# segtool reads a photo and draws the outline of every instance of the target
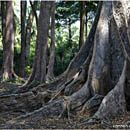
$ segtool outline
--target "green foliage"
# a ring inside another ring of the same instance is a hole
[[[32,70],[30,66],[26,66],[26,68],[25,69],[27,74],[31,74],[32,72]]]
[[[79,34],[79,29],[75,26],[73,26],[72,29],[72,39],[71,43],[67,42],[69,41],[68,30],[64,29],[63,27],[56,29],[56,40],[55,42],[56,44],[55,47],[56,45],[55,50],[55,60],[54,71],[55,75],[57,75],[61,74],[65,70],[72,59],[77,53],[78,52],[78,48]]]
[[[67,1],[69,2],[65,1],[59,1],[61,2],[57,2],[56,5],[56,13],[55,18],[56,16],[56,27],[62,26],[65,27],[66,25],[75,23],[78,19],[79,21],[79,3],[74,1]]]

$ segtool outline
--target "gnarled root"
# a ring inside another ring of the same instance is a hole
[[[66,87],[64,93],[66,95],[71,95],[77,91],[82,87],[86,80],[88,76],[89,65],[92,57],[93,47],[93,45],[91,49],[88,57],[84,63],[81,68],[81,71],[80,71],[74,76],[73,77],[74,80],[68,85]]]
[[[64,101],[62,103],[62,111],[59,116],[60,119],[67,110],[68,121],[69,119],[70,121],[70,100],[69,96],[64,96],[63,99],[64,97]]]
[[[44,119],[49,118],[54,118],[59,116],[62,111],[62,104],[64,101],[64,99],[62,98],[59,99],[54,101],[42,107],[41,108],[34,111],[26,114],[24,115],[22,115],[14,119],[10,120],[7,123],[6,121],[6,126],[1,124],[0,123],[0,128],[7,128],[5,129],[9,128],[7,129],[11,128],[15,128],[13,127],[16,126],[18,126],[18,128],[21,126],[23,126],[25,128],[24,126],[28,125],[29,126],[27,127],[32,128],[32,124],[30,123],[28,124],[28,121],[29,123],[32,119],[34,123],[35,122],[38,120],[42,120],[44,117]],[[17,127],[15,127],[16,129]]]
[[[37,109],[38,109],[43,106],[43,104],[47,103],[50,99],[52,95],[52,93],[48,91],[44,91],[46,92],[39,92],[36,96],[33,92],[29,92],[18,94],[14,94],[2,96],[0,96],[0,101],[1,103],[0,108],[0,112],[5,112],[7,111],[10,112],[8,111],[12,112],[10,111],[15,112],[22,112],[24,113],[33,111]]]
[[[80,110],[80,114],[84,113],[86,110],[90,115],[91,117],[98,109],[102,101],[103,97],[104,96],[100,95],[96,94],[96,95],[89,99],[83,106],[81,112]]]

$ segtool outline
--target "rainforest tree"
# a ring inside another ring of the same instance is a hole
[[[35,82],[37,81],[44,82],[45,80],[44,72],[45,68],[41,68],[46,64],[38,64],[44,61],[45,52],[44,55],[42,55],[46,48],[46,44],[47,40],[46,38],[47,34],[50,12],[49,13],[50,6],[50,2],[41,2],[40,15],[38,25],[38,31],[37,44],[34,63],[33,72],[26,86],[18,88],[17,91],[12,91],[12,95],[3,94],[3,95],[0,99],[2,101],[2,105],[0,108],[1,111],[6,111],[11,112],[15,110],[25,112],[25,114],[12,120],[8,122],[8,128],[11,128],[11,126],[21,122],[21,120],[38,119],[53,117],[57,116],[62,117],[67,110],[68,115],[68,119],[70,119],[72,114],[77,114],[81,113],[86,112],[90,113],[91,117],[90,121],[103,120],[109,120],[114,117],[125,114],[126,109],[129,104],[130,95],[129,82],[130,59],[129,55],[130,35],[129,37],[130,17],[129,0],[123,1],[107,1],[99,2],[94,22],[85,43],[83,45],[78,53],[73,59],[70,63],[66,71],[50,83],[45,83],[38,85]],[[12,99],[14,101],[10,106],[6,107]],[[42,31],[46,31],[43,39]],[[30,88],[30,83],[34,85]],[[44,19],[43,23],[41,21]],[[20,101],[24,101],[21,103]]]
[[[51,39],[50,52],[49,61],[47,73],[46,79],[50,79],[54,78],[54,63],[55,57],[54,56],[55,52],[54,54],[55,50],[55,2],[52,2],[51,5]]]
[[[3,8],[2,17],[3,15],[2,20],[3,18],[2,22],[3,21],[2,25],[3,37],[3,62],[2,75],[2,79],[5,80],[11,79],[15,76],[13,68],[13,64],[14,50],[14,32],[13,19],[14,21],[13,17],[14,19],[13,6],[13,2],[11,1],[7,1],[9,2],[2,2],[2,4],[1,8]]]

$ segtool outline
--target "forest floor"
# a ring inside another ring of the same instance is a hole
[[[52,129],[105,129],[103,128],[113,129],[111,128],[120,129],[118,128],[130,129],[130,112],[127,112],[125,117],[121,117],[111,120],[113,121],[109,124],[99,123],[94,124],[91,122],[90,124],[86,124],[85,121],[88,117],[89,116],[85,114],[82,116],[78,116],[72,117],[72,119],[71,120],[67,120],[67,118],[60,118],[62,119],[54,118],[40,119],[35,119],[37,118],[27,120],[25,121],[23,120],[16,125],[11,127],[13,129],[17,128],[18,129]],[[7,121],[8,121],[20,115],[22,113],[10,113],[6,112],[4,113],[0,113],[0,128],[8,128],[6,125]],[[1,83],[0,86],[0,93],[8,90],[13,87],[16,88],[20,85],[5,83]]]

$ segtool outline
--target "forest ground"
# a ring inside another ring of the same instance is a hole
[[[103,123],[104,124],[97,122],[97,124],[93,124],[92,122],[89,124],[84,123],[87,118],[89,118],[90,117],[86,114],[85,114],[81,116],[73,116],[70,121],[65,118],[60,118],[62,119],[56,118],[49,118],[40,120],[36,118],[29,120],[31,119],[24,121],[23,119],[20,123],[19,122],[17,126],[13,126],[12,129],[18,128],[22,129],[26,129],[30,128],[35,129],[75,129],[99,129],[110,128],[108,129],[117,128],[123,128],[124,126],[124,129],[129,128],[130,130],[130,112],[127,112],[125,117],[119,117],[115,119],[113,119],[111,124],[107,124]],[[5,113],[0,113],[0,127],[5,126],[6,126],[6,122],[22,114],[17,112],[13,113],[9,113],[7,112]],[[19,84],[5,83],[1,83],[0,86],[0,93],[8,90],[12,88],[16,88],[21,85]]]

